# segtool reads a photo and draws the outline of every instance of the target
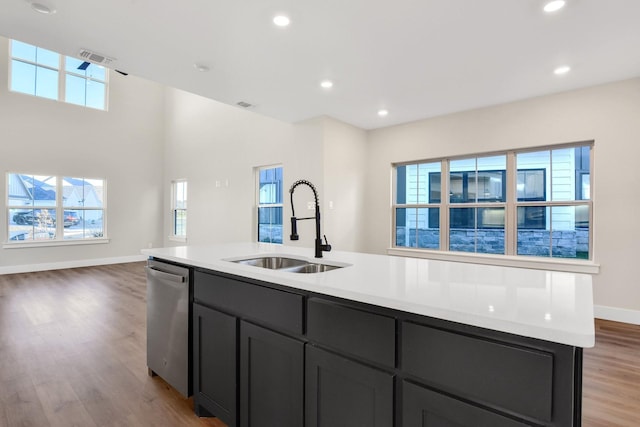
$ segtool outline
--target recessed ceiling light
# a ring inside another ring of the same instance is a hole
[[[329,80],[325,80],[321,82],[320,85],[322,88],[327,89],[331,88],[333,86],[333,82]]]
[[[569,66],[559,66],[561,67],[557,67],[554,71],[554,74],[559,75],[563,75],[568,73],[571,69]]]
[[[382,117],[383,117],[388,115],[388,110],[382,109],[380,110],[379,110],[377,114]]]
[[[209,66],[203,64],[195,63],[194,66],[195,69],[200,72],[206,72],[210,70]]]
[[[555,1],[550,1],[546,3],[543,9],[545,12],[549,13],[557,11],[561,9],[565,6],[566,2],[563,0],[553,0]]]
[[[55,8],[42,3],[34,2],[30,3],[32,9],[40,13],[45,14],[53,14],[57,11],[56,10]]]
[[[290,23],[290,19],[286,16],[282,15],[278,15],[273,18],[273,20],[274,24],[281,27],[285,27],[289,25]]]

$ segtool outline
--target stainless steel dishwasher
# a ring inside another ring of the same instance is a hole
[[[190,345],[190,312],[190,292],[189,269],[182,267],[150,259],[146,268],[147,274],[147,364],[149,376],[159,375],[185,397],[191,396]]]

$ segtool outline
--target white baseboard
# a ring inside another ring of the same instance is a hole
[[[601,319],[615,321],[625,323],[640,325],[640,311],[620,308],[606,306],[602,306],[596,305],[594,308],[594,314],[596,318]]]
[[[148,258],[147,255],[139,255],[94,259],[68,261],[48,263],[31,264],[2,267],[0,267],[0,275],[22,273],[42,271],[94,266],[124,263],[144,261]]]

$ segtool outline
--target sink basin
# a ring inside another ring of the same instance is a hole
[[[232,261],[240,264],[249,265],[263,268],[272,269],[287,269],[293,267],[299,267],[308,264],[308,261],[291,258],[275,256],[271,256],[267,257],[258,257],[246,259],[243,259]]]
[[[341,266],[337,266],[333,265],[312,263],[307,263],[307,264],[299,266],[288,268],[285,271],[296,273],[317,273],[324,272],[340,268],[342,268]]]
[[[295,273],[320,273],[344,267],[339,265],[335,265],[315,263],[304,260],[280,256],[265,256],[263,257],[254,257],[242,259],[227,260],[233,262],[240,264],[247,265],[274,270],[278,270]]]

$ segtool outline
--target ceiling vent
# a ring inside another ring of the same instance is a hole
[[[96,64],[105,66],[110,64],[116,60],[107,56],[85,49],[81,49],[79,53],[79,57],[89,62]]]
[[[244,101],[239,101],[241,102],[237,102],[237,105],[244,108],[248,108],[253,106],[253,105],[249,103]]]

